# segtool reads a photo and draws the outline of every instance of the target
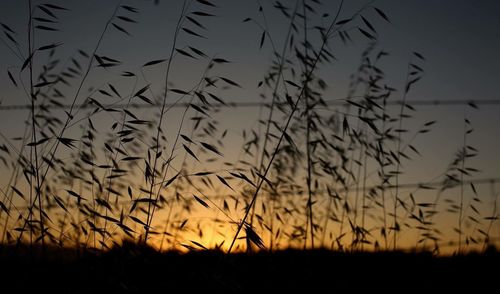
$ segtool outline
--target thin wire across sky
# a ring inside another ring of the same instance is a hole
[[[452,106],[469,105],[473,106],[486,105],[492,106],[496,105],[500,105],[500,99],[472,99],[442,100],[406,100],[405,104],[420,106]],[[213,104],[218,107],[233,107],[237,108],[266,106],[271,104],[264,102],[227,102],[224,104]],[[105,107],[124,108],[155,108],[162,106],[159,104],[134,103],[126,104],[114,103],[114,104],[105,105]],[[0,111],[21,110],[30,110],[32,106],[28,104],[16,104],[14,105],[0,105]],[[72,106],[68,104],[45,104],[41,105],[35,105],[36,109],[44,108],[45,109],[68,109]],[[324,102],[328,105],[339,106],[345,106],[350,104],[344,99],[340,99],[336,100],[327,100]],[[96,104],[90,103],[78,104],[74,105],[74,108],[81,109],[95,108]],[[168,104],[167,102],[166,107],[172,108],[183,107],[187,107],[189,103],[176,103]],[[387,101],[386,104],[391,106],[400,105],[404,102],[401,100],[394,100],[392,101]],[[288,103],[282,102],[283,106]]]

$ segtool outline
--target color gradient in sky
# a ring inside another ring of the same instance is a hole
[[[282,49],[290,42],[288,29],[295,4],[300,14],[295,21],[295,47],[285,54],[296,64],[286,64],[277,93],[286,107],[288,92],[293,99],[300,96],[300,72],[314,64],[300,65],[293,50],[304,50],[303,1],[214,0],[210,1],[50,1],[52,7],[36,0],[32,2],[34,25],[33,48],[56,45],[52,57],[47,49],[35,52],[32,59],[34,82],[47,97],[40,96],[36,103],[58,96],[52,87],[43,84],[56,76],[48,75],[45,80],[36,80],[51,65],[69,81],[67,85],[58,82],[59,104],[80,106],[92,99],[94,107],[83,109],[75,108],[63,138],[79,138],[56,147],[60,124],[52,130],[42,110],[38,118],[48,123],[36,125],[38,138],[51,138],[33,153],[33,142],[28,57],[29,1],[4,0],[0,5],[1,40],[0,53],[0,144],[11,151],[0,153],[6,164],[1,175],[2,203],[21,216],[36,192],[27,182],[28,176],[11,163],[21,153],[31,160],[38,156],[43,172],[52,160],[59,159],[62,168],[47,172],[47,183],[53,183],[52,191],[45,190],[47,205],[59,206],[52,216],[79,226],[83,224],[93,232],[51,224],[53,233],[67,234],[95,247],[97,232],[110,223],[112,234],[102,236],[103,243],[110,243],[128,219],[129,236],[136,238],[144,229],[153,231],[152,241],[157,247],[192,248],[220,246],[227,249],[256,187],[275,146],[291,110],[274,112],[267,154],[262,156],[266,125],[273,93],[273,78],[269,87],[262,83]],[[383,246],[383,236],[399,233],[400,246],[405,248],[422,245],[419,240],[429,232],[421,228],[435,222],[443,225],[443,231],[436,232],[447,242],[456,239],[456,208],[445,200],[461,199],[467,209],[460,212],[464,230],[479,236],[488,229],[492,239],[500,237],[500,226],[494,221],[498,210],[498,186],[495,181],[500,178],[499,97],[497,85],[500,77],[500,3],[496,1],[323,1],[310,0],[306,33],[314,49],[319,50],[322,40],[318,28],[328,28],[341,6],[336,23],[348,20],[340,33],[332,34],[326,48],[332,55],[329,63],[319,63],[314,73],[321,81],[314,85],[327,105],[319,103],[312,108],[322,117],[331,119],[331,123],[320,126],[342,137],[342,123],[367,127],[361,134],[377,135],[380,122],[373,129],[354,109],[342,104],[347,99],[359,99],[361,91],[352,87],[364,63],[363,52],[371,46],[370,57],[376,67],[383,69],[385,86],[395,89],[388,102],[405,100],[412,105],[404,112],[410,115],[399,134],[402,144],[391,143],[389,148],[406,148],[412,159],[397,164],[397,189],[383,196],[413,205],[411,214],[405,204],[396,204],[402,228],[391,229],[391,212],[375,197],[368,203],[377,209],[364,209],[361,201],[384,175],[376,162],[365,159],[362,143],[339,143],[349,152],[353,181],[347,187],[333,186],[321,173],[319,157],[309,163],[303,152],[296,162],[283,160],[285,166],[294,166],[281,174],[277,168],[270,173],[270,182],[290,181],[282,190],[265,187],[250,216],[254,228],[242,226],[248,239],[255,229],[267,247],[302,246],[314,224],[308,223],[307,178],[316,177],[315,199],[317,231],[312,239],[318,244],[334,248],[354,242],[356,233],[344,237],[343,233],[362,224],[361,211],[367,211],[366,234],[377,235],[365,246]],[[464,147],[474,154],[461,168],[466,176],[446,190],[426,189],[450,179],[447,172]],[[147,174],[153,162],[162,172],[152,177],[164,181],[150,187],[163,202],[158,207],[157,218],[149,224],[149,214],[156,209],[148,195]],[[104,168],[86,167],[80,178],[67,179],[70,170],[81,167],[73,161],[84,151],[94,154]],[[161,133],[156,134],[160,107],[129,108],[132,114],[123,111],[129,103],[154,104],[168,103],[162,115]],[[23,227],[23,221],[1,213],[4,236],[7,230]],[[294,114],[295,135],[306,130],[300,123],[308,112],[303,109]],[[53,109],[49,112],[56,120],[67,121],[64,109]],[[92,178],[91,171],[109,188],[102,195],[96,192],[99,181]],[[88,145],[89,118],[98,137]],[[401,104],[389,103],[386,111],[398,115]],[[96,57],[85,76],[88,60],[97,44]],[[296,139],[297,148],[307,153],[304,137]],[[112,107],[119,105],[118,111],[107,111],[96,103]],[[127,126],[138,128],[117,139]],[[170,179],[183,184],[161,188]],[[260,138],[255,146],[246,148],[253,136]],[[204,98],[218,107],[204,109]],[[337,193],[349,200],[330,200]],[[79,209],[81,195],[89,205]],[[132,145],[120,140],[131,134]],[[332,157],[332,165],[340,165],[340,159]],[[310,163],[318,173],[307,173]],[[416,77],[409,92],[404,88]],[[50,158],[53,149],[58,148],[57,156]],[[250,179],[237,178],[241,171]],[[434,209],[443,212],[433,219]],[[111,183],[115,176],[125,180]],[[166,78],[169,92],[164,96]],[[374,52],[383,52],[379,61]],[[7,106],[23,106],[28,108],[15,109]],[[181,25],[175,38],[179,18]],[[155,136],[161,147],[155,147]]]

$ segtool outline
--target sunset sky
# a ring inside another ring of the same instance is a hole
[[[425,61],[417,60],[424,71],[422,78],[411,90],[406,99],[412,101],[497,100],[496,104],[477,104],[479,110],[466,105],[416,105],[416,116],[404,123],[408,129],[417,129],[426,122],[436,120],[429,133],[418,136],[412,144],[418,148],[421,154],[404,164],[405,174],[401,176],[400,183],[416,183],[433,181],[441,176],[463,144],[464,118],[469,120],[474,131],[467,139],[468,143],[479,151],[478,156],[470,160],[470,166],[480,170],[471,179],[500,178],[500,97],[498,86],[500,79],[500,2],[492,0],[407,0],[403,1],[387,0],[372,1],[360,0],[345,1],[338,20],[347,19],[366,4],[367,8],[361,14],[372,23],[378,34],[377,50],[389,52],[379,66],[385,71],[387,83],[398,90],[390,98],[394,100],[402,100],[408,63],[416,61],[415,51],[424,57]],[[263,7],[269,32],[277,48],[281,48],[287,31],[288,20],[273,7],[275,1],[255,0],[210,0],[218,7],[208,7],[192,1],[191,11],[202,10],[217,15],[200,18],[207,29],[201,29],[190,23],[187,27],[206,38],[198,38],[185,33],[180,35],[176,48],[185,49],[191,46],[199,49],[208,55],[226,59],[231,63],[217,65],[211,75],[229,78],[242,86],[225,90],[220,87],[214,93],[228,102],[262,102],[261,93],[266,92],[269,101],[270,91],[256,88],[273,60],[273,50],[268,36],[260,49],[262,29],[253,22],[242,22],[246,17],[264,23],[259,7]],[[182,7],[182,0],[137,0],[121,2],[138,8],[140,13],[117,13],[131,18],[138,23],[119,22],[131,37],[112,27],[106,32],[97,54],[122,61],[122,65],[108,69],[92,69],[77,103],[81,103],[88,95],[90,87],[100,89],[111,83],[126,97],[149,83],[155,97],[160,96],[164,87],[165,63],[144,69],[144,75],[137,80],[120,76],[124,70],[140,74],[140,67],[149,61],[169,58],[173,32]],[[70,11],[58,11],[58,32],[36,32],[35,47],[61,42],[56,54],[63,64],[70,64],[70,57],[77,56],[79,48],[88,53],[92,51],[107,20],[119,1],[86,0],[82,1],[49,1],[66,8]],[[12,52],[5,44],[13,48],[6,34],[1,33],[0,56],[0,106],[30,104],[29,97],[11,82],[7,71],[11,72],[19,83],[28,81],[25,71],[19,80],[19,70],[27,55],[27,46],[28,1],[4,0],[0,3],[0,22],[16,32],[11,34],[18,40],[22,52]],[[352,41],[344,45],[338,37],[332,40],[329,48],[336,58],[333,63],[319,66],[317,73],[328,85],[323,98],[329,101],[340,101],[347,97],[350,75],[356,72],[362,52],[368,44],[368,39],[355,29],[357,25],[366,27],[361,20],[355,20],[351,34]],[[227,129],[227,136],[224,140],[224,162],[236,162],[241,154],[242,144],[242,132],[256,128],[264,110],[258,107],[235,107],[213,114],[221,130]],[[190,89],[199,81],[207,64],[207,59],[196,60],[177,54],[173,60],[169,81],[175,89]],[[1,145],[7,138],[22,137],[29,110],[0,110]],[[341,1],[322,0],[323,6],[314,5],[318,10],[311,25],[328,26]],[[493,209],[493,199],[498,198],[498,185],[478,184],[477,190],[489,212]],[[177,130],[182,113],[181,109],[169,112],[164,121],[164,128],[169,135]],[[111,121],[109,116],[99,114],[93,123],[104,133],[110,131]],[[92,95],[103,104],[119,102],[116,97]],[[35,57],[34,65],[38,70],[48,57],[45,52]],[[153,111],[149,108],[133,110],[140,117],[153,117]],[[3,190],[8,189],[8,173],[1,175],[0,183]],[[68,131],[68,137],[81,136],[81,130],[76,126]],[[371,6],[384,11],[391,23],[385,21]],[[241,219],[243,213],[232,211],[235,220]],[[281,0],[284,5],[293,7],[295,1]],[[422,193],[423,199],[431,199],[435,195]],[[76,88],[66,88],[71,98]],[[176,95],[167,96],[167,102],[173,102]],[[220,237],[212,237],[214,243],[221,243]],[[34,16],[47,17],[40,10]],[[500,237],[500,227],[497,222],[496,235]],[[59,117],[65,118],[61,110],[56,110]],[[311,35],[317,38],[318,32],[311,30]],[[214,231],[218,224],[209,224]],[[214,245],[205,239],[204,244]],[[216,166],[223,168],[222,161]]]

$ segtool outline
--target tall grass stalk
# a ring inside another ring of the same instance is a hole
[[[156,169],[158,161],[158,156],[155,156],[158,154],[160,146],[160,135],[162,131],[162,125],[166,107],[167,103],[167,95],[169,88],[169,84],[168,84],[171,66],[175,50],[177,43],[178,37],[182,22],[185,16],[185,12],[187,7],[187,2],[183,1],[182,9],[175,28],[172,44],[170,51],[170,56],[167,63],[165,74],[165,81],[164,85],[165,89],[164,91],[158,124],[156,134],[156,139],[154,143],[157,146],[154,146],[155,155],[152,167],[152,173],[150,181],[151,181],[149,193],[149,198],[150,202],[148,204],[146,223],[145,229],[144,240],[146,244],[150,230],[150,226],[153,220],[155,209],[155,207],[150,200],[154,200],[153,203],[156,203],[158,197],[157,196],[153,198],[153,190],[155,186],[156,173]],[[170,161],[169,160],[165,174],[166,174],[170,165]]]
[[[243,219],[239,222],[237,230],[232,240],[229,248],[227,253],[231,252],[235,242],[236,241],[241,230],[245,223],[249,213],[251,209],[254,204],[266,177],[279,150],[280,145],[284,138],[286,132],[302,98],[303,98],[305,91],[305,87],[302,87],[298,96],[288,117],[280,135],[278,141],[266,168],[264,173],[257,186],[253,195],[250,203],[246,209]],[[314,60],[309,70],[305,76],[305,81],[309,80],[316,68],[318,62],[320,58],[321,54],[325,47],[328,39],[329,38],[325,37],[322,41],[318,56]],[[339,8],[336,15],[333,20],[328,29],[325,36],[328,36],[332,33],[335,24],[337,20],[343,5],[343,1],[341,1]]]
[[[107,21],[103,30],[92,53],[91,57],[87,66],[84,74],[74,96],[71,104],[68,111],[66,112],[67,116],[66,120],[58,135],[54,144],[50,151],[49,162],[51,162],[55,159],[56,153],[69,124],[73,118],[73,111],[77,101],[80,93],[87,78],[91,70],[95,54],[96,54],[101,44],[105,34],[108,28],[115,16],[121,4],[122,0],[120,0],[116,6],[112,15]],[[45,181],[51,167],[52,166],[48,165],[43,173],[38,186],[43,187]],[[36,191],[36,193],[33,202],[28,210],[30,214],[34,207],[34,203],[41,197],[41,189]],[[28,221],[25,221],[19,237],[17,241],[20,241],[25,228],[28,224]]]
[[[307,176],[306,181],[308,197],[307,204],[307,211],[308,209],[307,218],[308,226],[306,224],[305,247],[307,244],[307,227],[309,226],[310,232],[310,240],[311,248],[314,248],[314,236],[313,205],[312,194],[313,194],[311,186],[312,176],[311,141],[311,120],[309,99],[310,99],[308,91],[309,81],[307,76],[303,83],[304,91],[305,102],[306,132],[306,138]],[[304,50],[305,54],[304,61],[304,72],[307,73],[308,71],[309,53],[309,44],[307,31],[308,31],[307,21],[308,17],[307,16],[306,1],[304,0],[302,1],[303,9],[304,43]]]

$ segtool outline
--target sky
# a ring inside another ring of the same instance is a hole
[[[423,78],[412,89],[407,99],[411,101],[436,100],[499,100],[498,85],[500,78],[500,17],[500,1],[430,0],[380,1],[345,0],[339,19],[346,19],[365,5],[370,5],[361,14],[373,24],[379,34],[377,48],[389,53],[383,64],[389,84],[398,89],[404,88],[408,63],[416,61],[415,51],[426,58],[418,63],[424,70]],[[206,39],[181,34],[176,47],[184,49],[191,46],[201,49],[208,55],[223,58],[232,62],[214,68],[214,75],[224,76],[238,82],[242,87],[216,92],[228,102],[260,102],[258,84],[272,60],[272,49],[268,36],[260,49],[259,45],[262,30],[257,24],[242,21],[248,17],[264,23],[258,7],[263,6],[269,33],[280,49],[287,27],[287,20],[272,7],[274,1],[240,0],[212,0],[218,8],[202,7],[218,16],[202,18],[207,31],[189,25],[197,32],[202,32]],[[431,132],[416,139],[415,144],[423,155],[406,165],[403,181],[412,183],[431,180],[442,173],[453,159],[455,153],[463,143],[463,122],[465,116],[471,121],[474,131],[470,136],[471,145],[479,150],[479,156],[471,160],[474,167],[482,171],[475,178],[500,178],[500,115],[500,105],[479,105],[479,111],[465,105],[429,106],[416,106],[418,115],[408,123],[408,128],[417,127],[428,121],[437,120]],[[140,13],[118,13],[134,19],[137,23],[121,22],[131,36],[112,28],[107,31],[97,54],[111,57],[124,62],[122,66],[108,70],[93,70],[83,88],[87,94],[89,87],[101,87],[111,82],[123,93],[130,93],[146,84],[151,84],[151,91],[160,96],[164,83],[164,67],[156,66],[145,69],[143,78],[136,82],[119,76],[122,71],[136,72],[148,61],[168,58],[174,29],[183,1],[178,0],[142,1],[121,1],[138,8]],[[71,10],[58,12],[59,32],[42,32],[35,37],[37,46],[61,42],[57,55],[64,63],[80,49],[91,52],[104,25],[119,1],[86,0],[82,1],[50,1]],[[327,100],[346,99],[350,75],[358,68],[361,53],[369,41],[358,32],[352,31],[353,42],[345,45],[338,39],[332,41],[331,50],[337,59],[333,63],[319,68],[318,73],[329,86],[324,96]],[[214,115],[228,131],[225,153],[230,160],[237,160],[241,141],[242,130],[257,126],[259,107],[247,108],[236,108]],[[17,57],[4,45],[10,42],[2,32],[0,48],[0,99],[1,105],[18,105],[28,103],[27,96],[10,82],[7,70],[17,74],[24,60]],[[0,21],[14,30],[22,48],[26,48],[25,33],[28,19],[27,1],[5,0],[0,4]],[[207,61],[196,62],[178,54],[172,63],[172,74],[168,80],[178,88],[190,88],[201,76]],[[19,136],[23,130],[23,122],[29,113],[25,110],[0,110],[0,123],[2,135],[9,138]],[[325,1],[317,14],[330,14],[326,18],[316,17],[316,24],[327,24],[338,8],[340,1]],[[182,112],[173,112],[166,117],[165,128],[173,130]],[[490,187],[485,185],[478,188],[489,202]],[[389,17],[390,23],[381,18],[371,6],[379,8]],[[107,117],[97,118],[99,126],[107,127]],[[99,97],[99,101],[116,102],[116,98]],[[40,64],[47,55],[43,52],[34,64]],[[143,109],[136,112],[147,116],[151,110]],[[399,90],[392,99],[401,99],[403,94]],[[282,0],[285,5],[293,6],[294,1]],[[35,15],[46,17],[43,12],[37,11]],[[76,128],[69,133],[73,135],[79,132]],[[363,25],[359,20],[353,25]],[[198,2],[192,7],[200,7]],[[26,49],[22,53],[26,58]]]

